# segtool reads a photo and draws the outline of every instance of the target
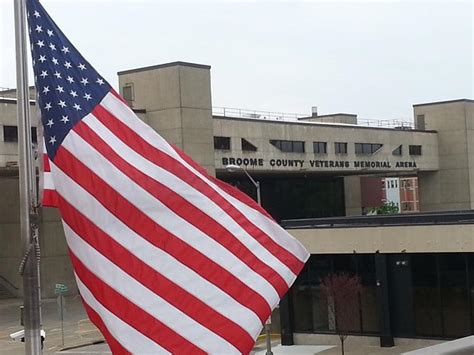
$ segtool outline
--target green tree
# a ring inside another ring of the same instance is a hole
[[[393,202],[386,202],[381,206],[370,209],[373,214],[382,215],[397,214],[399,213],[399,209],[397,205]]]

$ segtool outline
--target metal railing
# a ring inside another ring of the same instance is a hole
[[[311,116],[307,114],[295,113],[286,113],[280,112],[245,109],[224,107],[213,107],[212,112],[213,116],[218,116],[232,118],[238,118],[275,121],[300,122],[302,118],[311,118]],[[408,119],[391,119],[387,120],[367,119],[357,117],[355,125],[369,127],[376,127],[400,129],[414,129],[414,124],[412,120]],[[320,117],[324,120],[318,123],[327,124],[337,124],[352,125],[349,123],[336,122],[336,118],[332,119],[326,115]]]
[[[216,116],[228,117],[235,118],[260,119],[267,120],[290,121],[295,121],[299,118],[307,117],[309,116],[306,114],[289,113],[266,111],[236,108],[222,107],[212,107],[212,114]]]
[[[384,215],[350,216],[319,218],[298,219],[288,220],[282,220],[281,225],[286,229],[302,229],[325,228],[345,228],[368,227],[391,226],[422,225],[436,225],[459,224],[474,224],[474,210],[453,210],[451,211],[417,212],[415,213]]]

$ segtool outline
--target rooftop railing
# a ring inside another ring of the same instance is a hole
[[[278,112],[274,111],[266,111],[224,107],[213,107],[212,112],[213,116],[218,116],[232,118],[254,119],[261,120],[295,122],[310,122],[301,119],[318,118],[318,116],[312,117],[307,114]],[[368,119],[356,117],[357,123],[353,125],[369,127],[376,127],[400,129],[414,129],[414,124],[412,120],[408,119],[392,119],[386,120]],[[337,119],[331,120],[331,116],[325,115],[319,117],[323,118],[323,121],[314,123],[352,125],[349,123],[345,123],[337,122]]]

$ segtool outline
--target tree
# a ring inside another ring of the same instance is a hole
[[[329,326],[334,329],[341,342],[341,354],[344,355],[344,342],[348,335],[354,329],[354,325],[359,323],[359,295],[362,287],[359,276],[351,275],[345,273],[331,274],[322,279],[322,292],[327,297],[329,318]]]
[[[385,202],[384,204],[378,207],[373,208],[370,212],[373,214],[382,215],[397,214],[399,213],[399,209],[395,202]]]

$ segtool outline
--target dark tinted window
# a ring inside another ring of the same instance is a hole
[[[18,130],[17,126],[3,126],[4,142],[18,142]],[[37,131],[36,127],[31,127],[31,138],[33,143],[37,143]]]
[[[355,143],[355,153],[358,154],[364,154],[368,155],[376,153],[383,145],[382,144],[374,143]]]
[[[18,142],[18,130],[17,126],[3,126],[4,143],[5,142]]]
[[[304,147],[304,142],[302,141],[297,141],[277,140],[270,140],[270,143],[278,149],[282,151],[283,152],[288,152],[303,153],[305,152]]]
[[[392,152],[393,155],[397,156],[401,156],[403,153],[402,145],[398,146],[396,149],[395,148]]]
[[[409,154],[412,155],[422,155],[422,146],[420,145],[410,145],[409,148]]]
[[[327,152],[327,143],[325,142],[313,142],[314,152],[314,153],[319,154],[326,154]]]
[[[214,139],[214,149],[223,150],[230,150],[230,137],[225,137],[215,136]]]
[[[257,151],[257,147],[251,143],[247,140],[243,138],[242,137],[241,142],[242,151]]]
[[[337,142],[335,144],[335,153],[338,154],[347,154],[347,143]]]

